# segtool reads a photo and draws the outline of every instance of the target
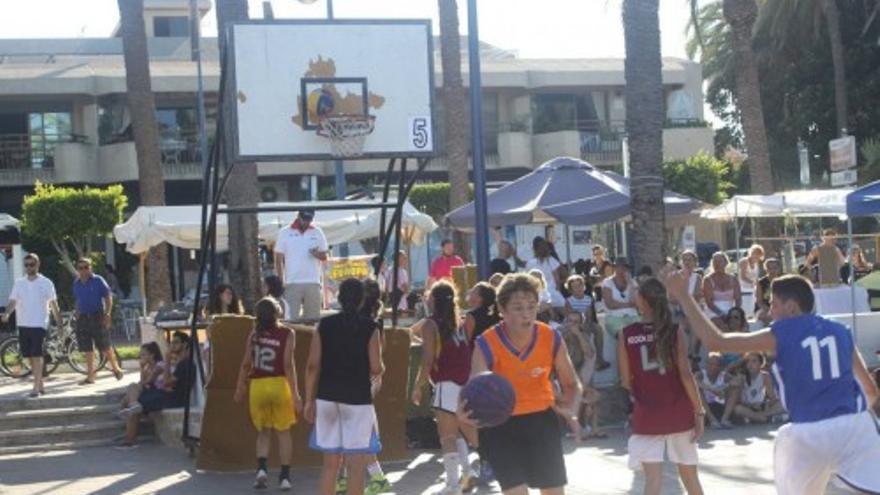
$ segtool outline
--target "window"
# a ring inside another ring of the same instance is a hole
[[[31,152],[31,167],[36,168],[47,168],[54,166],[54,151],[57,144],[61,142],[70,142],[72,130],[71,114],[67,112],[47,112],[45,113],[29,113],[29,137]]]
[[[175,17],[159,16],[154,18],[153,19],[153,31],[154,37],[185,37],[189,36],[189,19],[186,17]]]
[[[494,154],[498,152],[497,143],[497,137],[499,129],[499,110],[498,95],[494,93],[487,93],[483,92],[481,101],[482,107],[483,140],[484,152],[487,154]]]
[[[581,94],[537,94],[532,96],[532,109],[535,133],[544,133],[567,130],[595,131],[599,126],[597,114],[591,93]]]

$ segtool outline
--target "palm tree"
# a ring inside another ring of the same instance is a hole
[[[258,255],[258,222],[256,213],[228,215],[229,254],[228,265],[230,278],[241,297],[246,308],[253,308],[260,294],[261,282],[260,263]],[[234,166],[229,179],[230,186],[226,188],[226,202],[229,207],[257,207],[259,196],[257,163],[239,163]],[[249,19],[247,0],[216,0],[216,11],[218,30],[218,39],[221,60],[225,60],[226,54],[225,30],[230,23]],[[220,97],[225,98],[224,127],[231,130],[232,122],[231,106],[235,101],[231,83],[226,86],[229,91]]]
[[[440,99],[444,107],[445,152],[450,184],[449,195],[449,203],[450,211],[468,202],[469,198],[468,150],[467,131],[468,126],[466,93],[463,84],[461,70],[461,51],[459,29],[458,8],[456,0],[438,0],[440,28],[441,59],[443,80]],[[459,255],[467,259],[469,251],[465,236],[456,231],[455,245]]]
[[[631,199],[633,230],[633,255],[638,266],[647,265],[658,269],[665,261],[665,214],[663,205],[662,152],[662,127],[664,120],[660,34],[658,11],[659,0],[623,0],[623,21],[625,34],[626,124],[630,153]]]
[[[824,18],[831,51],[834,79],[834,87],[837,133],[843,134],[844,129],[848,129],[848,115],[847,84],[844,49],[840,23],[840,10],[835,0],[778,0],[765,3],[762,7],[759,23],[765,28],[769,28],[770,33],[779,45],[793,38],[787,35],[790,30],[806,27],[811,35],[817,36],[821,32],[820,19]],[[865,24],[866,30],[872,21],[870,17]]]
[[[151,87],[149,60],[143,13],[143,0],[118,0],[126,76],[127,102],[131,117],[138,164],[138,180],[140,204],[147,206],[160,206],[165,204],[165,195],[163,171],[161,161],[154,97]],[[171,288],[166,247],[162,245],[149,250],[146,261],[146,295],[149,309],[154,309],[164,302],[171,302]]]

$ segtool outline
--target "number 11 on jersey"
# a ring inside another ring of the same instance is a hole
[[[828,336],[819,341],[816,336],[810,336],[801,342],[802,348],[809,349],[812,362],[812,369],[813,379],[817,381],[823,379],[823,374],[821,354],[821,347],[828,347],[831,379],[837,379],[841,376],[836,340],[834,336]]]

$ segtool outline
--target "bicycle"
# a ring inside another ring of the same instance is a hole
[[[56,326],[50,325],[43,346],[44,369],[43,376],[47,376],[56,370],[61,363],[65,362],[75,371],[83,375],[87,374],[84,354],[79,352],[74,332],[75,324],[75,316],[71,314],[62,315],[60,329]],[[11,336],[0,342],[0,373],[10,377],[25,377],[31,374],[30,361],[21,355],[17,336]],[[97,357],[96,370],[102,370],[106,365],[107,360],[104,354],[98,353]],[[118,354],[113,345],[113,351]]]

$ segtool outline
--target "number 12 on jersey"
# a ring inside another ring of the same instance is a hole
[[[819,341],[816,336],[810,336],[801,342],[802,348],[809,349],[812,362],[812,369],[813,379],[817,381],[823,379],[822,358],[821,348],[827,347],[829,356],[829,363],[831,378],[836,379],[840,377],[840,367],[836,340],[834,336],[828,336]]]

